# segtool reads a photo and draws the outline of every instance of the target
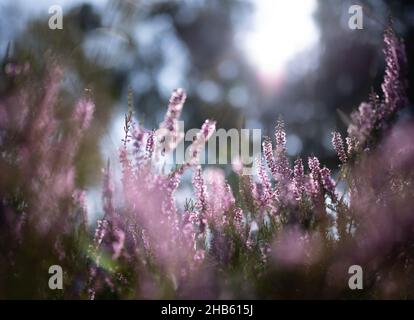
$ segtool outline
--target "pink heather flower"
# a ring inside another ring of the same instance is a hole
[[[243,164],[243,163],[239,155],[236,155],[232,160],[232,169],[236,174],[241,175],[244,167]]]
[[[189,212],[188,215],[188,221],[193,224],[197,224],[198,223],[198,219],[197,214],[196,212]]]
[[[167,112],[165,116],[164,120],[160,125],[160,130],[156,132],[160,135],[159,140],[162,144],[155,147],[161,148],[161,154],[168,152],[175,149],[179,143],[184,137],[183,133],[179,131],[178,124],[178,120],[180,116],[182,109],[186,99],[186,95],[183,89],[179,88],[174,90],[169,101]]]
[[[196,208],[199,212],[202,216],[203,215],[207,212],[207,192],[205,184],[202,175],[202,171],[200,166],[198,166],[195,170],[193,177],[193,181],[192,181],[197,200],[196,203]]]
[[[320,238],[315,233],[314,235],[301,231],[298,226],[294,226],[282,231],[276,240],[273,246],[273,256],[277,263],[286,267],[292,266],[305,265],[313,263],[319,258],[321,246]]]
[[[398,39],[390,27],[385,33],[384,37],[385,47],[384,51],[385,55],[386,65],[385,76],[382,85],[382,89],[384,96],[384,100],[381,104],[376,97],[372,98],[370,103],[362,103],[357,111],[351,114],[352,122],[348,129],[349,136],[356,138],[361,143],[365,142],[374,128],[380,128],[384,126],[389,118],[398,110],[407,104],[405,76],[404,72],[407,63],[404,44]]]
[[[54,69],[49,76],[49,78],[46,83],[47,88],[45,91],[40,104],[38,110],[35,115],[34,122],[31,128],[36,131],[42,130],[45,136],[49,136],[50,132],[55,128],[55,120],[53,116],[53,110],[59,91],[59,83],[61,79],[62,75],[62,70],[58,69]]]
[[[366,136],[371,132],[374,127],[376,119],[376,114],[372,104],[368,103],[362,103],[359,107],[359,126],[360,134]]]
[[[199,157],[203,149],[205,144],[208,140],[213,134],[215,130],[216,122],[210,120],[206,120],[203,124],[200,131],[195,137],[192,143],[188,148],[189,152],[189,159],[185,162],[189,165],[194,165],[199,163]]]
[[[375,126],[376,120],[377,120],[375,111],[370,103],[362,102],[357,111],[353,112],[351,115],[352,123],[348,129],[348,134],[352,137],[356,138],[361,143],[365,142],[368,137]]]
[[[277,124],[275,130],[276,150],[277,152],[284,153],[286,150],[286,135],[284,127],[284,123],[283,120],[279,119],[277,122]]]
[[[317,157],[309,157],[308,160],[308,166],[310,170],[312,175],[317,179],[319,179],[320,175],[320,163]]]
[[[266,205],[266,204],[270,199],[271,201],[273,191],[272,190],[272,186],[262,161],[258,156],[256,160],[258,170],[258,174],[261,185],[261,201],[262,205]]]
[[[148,133],[148,135],[146,145],[146,154],[147,158],[151,158],[154,150],[154,131],[152,131]]]
[[[207,119],[203,124],[201,128],[201,133],[202,131],[205,140],[207,141],[211,137],[215,130],[216,122]]]
[[[331,176],[331,172],[328,168],[324,167],[320,170],[320,173],[323,186],[326,192],[330,193],[329,194],[334,196],[335,194],[335,183],[332,178]]]
[[[301,158],[300,158],[295,161],[293,173],[294,177],[293,176],[294,192],[296,200],[300,200],[301,197],[304,190],[304,168],[303,163]]]
[[[128,167],[130,166],[130,161],[128,155],[128,151],[126,146],[122,145],[119,149],[119,159],[122,166],[124,170]]]
[[[306,193],[310,196],[315,199],[319,198],[321,195],[321,187],[318,180],[313,177],[311,173],[310,175],[305,177],[305,183],[304,185]]]
[[[182,226],[184,226],[189,223],[192,223],[192,221],[190,221],[190,219],[191,211],[190,211],[187,209],[183,212],[181,222]]]
[[[262,144],[264,156],[267,163],[267,165],[270,170],[270,171],[275,179],[277,178],[278,172],[275,159],[274,157],[273,148],[271,141],[269,137],[265,136]]]
[[[403,42],[399,40],[391,27],[389,27],[384,34],[384,40],[385,46],[384,50],[386,66],[384,79],[381,87],[384,95],[384,102],[380,109],[380,117],[387,117],[400,108],[407,104],[405,74],[404,74],[407,64],[407,60],[405,50],[405,46]]]
[[[230,186],[226,183],[225,176],[223,170],[216,168],[210,168],[205,171],[206,182],[207,196],[208,217],[214,220],[218,226],[220,226],[228,222],[227,215],[229,211],[235,204],[235,200],[232,192]]]
[[[261,201],[261,197],[258,189],[258,185],[253,181],[253,177],[250,175],[241,175],[239,178],[239,191],[242,199],[248,210],[252,213],[256,212],[258,207],[260,207]]]
[[[320,168],[320,164],[319,160],[315,157],[309,157],[308,160],[308,166],[311,172],[310,175],[310,180],[306,182],[307,191],[314,197],[318,197],[318,195],[320,195],[321,188],[320,183],[321,177]]]
[[[162,207],[163,215],[167,216],[174,228],[178,229],[178,221],[176,221],[177,209],[175,203],[175,193],[179,185],[181,177],[181,173],[179,171],[175,171],[168,176],[165,182],[165,194],[163,200]]]
[[[149,134],[149,132],[138,124],[134,124],[131,136],[133,143],[133,148],[132,150],[137,167],[138,166],[140,166],[143,162],[145,158],[146,146],[145,139]]]
[[[243,212],[241,208],[236,207],[233,212],[233,222],[237,230],[238,230],[240,234],[243,228]]]
[[[97,221],[97,228],[95,232],[95,243],[98,247],[102,242],[104,236],[105,236],[107,229],[108,222],[104,219],[101,219]]]
[[[347,158],[344,147],[344,143],[342,139],[341,134],[338,132],[334,131],[333,133],[332,131],[332,144],[338,156],[342,163],[345,163],[347,160]]]
[[[276,160],[277,180],[279,181],[283,181],[282,184],[287,186],[291,173],[291,171],[289,167],[289,163],[286,154],[286,135],[284,127],[284,123],[280,118],[277,123],[275,131],[276,149],[276,157],[275,162]]]
[[[133,127],[132,133],[133,145],[135,149],[140,150],[142,150],[141,149],[143,145],[146,132],[147,131],[138,124],[135,124]]]
[[[89,127],[91,120],[92,120],[95,107],[94,103],[90,100],[85,98],[81,98],[83,99],[79,100],[75,107],[74,113],[73,115],[74,119],[77,123],[78,124],[80,129],[83,130]]]
[[[194,231],[194,226],[190,223],[186,223],[182,228],[182,233],[184,237],[185,241],[194,241],[196,235]]]
[[[352,156],[357,149],[358,147],[358,141],[353,137],[346,137],[347,152],[348,156],[348,157],[352,157]]]
[[[166,115],[163,122],[161,123],[160,128],[165,128],[172,132],[177,131],[177,125],[176,123],[179,118],[184,104],[186,99],[186,94],[182,88],[179,88],[174,90],[170,98]]]

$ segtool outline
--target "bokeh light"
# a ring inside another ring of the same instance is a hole
[[[249,60],[261,76],[273,78],[279,76],[283,71],[286,65],[294,56],[302,51],[310,48],[318,42],[318,30],[313,19],[313,14],[317,6],[316,0],[307,0],[298,2],[294,1],[288,1],[260,0],[253,3],[255,8],[251,31],[244,38],[244,49]]]

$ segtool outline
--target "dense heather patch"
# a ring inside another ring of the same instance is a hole
[[[404,73],[407,63],[403,44],[390,29],[385,32],[385,51],[386,67],[381,97],[374,94],[355,111],[345,140],[338,131],[333,133],[332,143],[340,161],[339,167],[331,170],[322,164],[316,156],[295,160],[292,165],[286,153],[286,137],[283,120],[277,121],[274,140],[268,137],[263,140],[263,157],[256,160],[257,176],[245,176],[238,165],[233,169],[240,187],[233,191],[223,171],[217,168],[202,169],[199,162],[200,152],[215,129],[215,122],[207,119],[190,147],[190,156],[184,164],[168,172],[156,165],[157,161],[176,147],[182,137],[176,125],[187,96],[181,88],[173,91],[164,120],[160,125],[171,139],[160,149],[153,131],[144,128],[135,121],[131,112],[125,116],[125,137],[118,154],[122,170],[122,188],[115,189],[109,162],[104,171],[102,191],[103,215],[90,231],[88,224],[84,191],[76,187],[74,161],[78,146],[92,119],[94,106],[90,99],[81,98],[74,108],[68,124],[57,118],[55,109],[60,71],[54,69],[39,92],[24,91],[0,101],[0,255],[0,298],[108,298],[315,298],[359,296],[369,298],[413,297],[414,220],[413,209],[414,148],[411,140],[414,135],[414,124],[399,125],[394,121],[399,110],[408,105]],[[175,195],[185,171],[192,171],[193,199],[189,199],[184,209],[177,207]],[[356,293],[348,289],[348,267],[355,264],[363,266],[365,290]],[[47,286],[49,265],[61,265],[64,271],[64,291],[51,291]],[[122,200],[115,205],[115,198]]]

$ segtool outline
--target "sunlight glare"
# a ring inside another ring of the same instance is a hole
[[[317,43],[319,35],[312,16],[316,8],[316,0],[302,0],[298,1],[280,0],[258,0],[253,2],[255,9],[253,20],[252,29],[245,38],[244,47],[248,58],[250,62],[257,70],[261,76],[270,77],[275,77],[280,76],[289,60],[295,55],[302,51],[310,48]]]

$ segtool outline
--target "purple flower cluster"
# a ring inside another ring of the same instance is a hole
[[[404,42],[398,38],[392,28],[388,27],[384,35],[385,50],[384,50],[386,66],[384,79],[381,86],[383,94],[383,99],[380,99],[375,93],[371,95],[370,101],[361,103],[358,110],[351,114],[352,123],[348,129],[349,136],[355,139],[361,144],[365,144],[374,130],[380,130],[386,127],[398,111],[408,104],[408,99],[406,93],[407,86],[405,76],[407,61],[405,50]]]
[[[390,297],[411,296],[412,277],[406,278],[413,267],[414,221],[412,217],[414,173],[412,137],[414,124],[392,126],[380,140],[375,133],[392,123],[392,116],[406,104],[403,75],[406,63],[403,46],[392,31],[387,30],[385,37],[386,73],[382,87],[384,95],[382,101],[375,94],[354,113],[345,143],[340,133],[333,132],[332,143],[341,163],[339,170],[331,171],[314,156],[296,159],[292,166],[287,155],[286,134],[282,120],[277,120],[274,145],[268,136],[262,142],[263,158],[257,156],[254,175],[243,175],[243,164],[235,158],[231,175],[219,168],[202,168],[199,158],[217,123],[207,119],[189,146],[184,165],[169,170],[159,165],[166,153],[175,149],[181,138],[177,124],[187,95],[182,89],[175,90],[170,98],[164,120],[156,131],[146,129],[136,123],[131,110],[125,117],[124,136],[119,153],[122,184],[114,181],[109,161],[103,173],[102,190],[102,216],[97,220],[94,232],[89,231],[86,192],[77,186],[77,173],[74,162],[81,139],[93,123],[94,104],[86,97],[77,101],[65,125],[55,114],[55,106],[58,101],[60,70],[52,72],[42,92],[24,92],[0,101],[0,226],[1,254],[6,257],[0,265],[0,275],[13,274],[7,282],[0,284],[0,297],[13,296],[16,287],[32,283],[28,279],[44,279],[45,263],[62,264],[69,284],[63,295],[68,298],[217,298],[296,297],[317,298],[346,296],[348,266],[361,264],[370,276],[366,294],[370,297]],[[178,193],[188,186],[193,192],[193,197],[181,205]],[[43,284],[32,289],[40,298],[49,297],[54,293],[42,290]],[[34,271],[27,272],[27,262],[32,264]],[[286,287],[284,281],[290,274],[292,278]]]

